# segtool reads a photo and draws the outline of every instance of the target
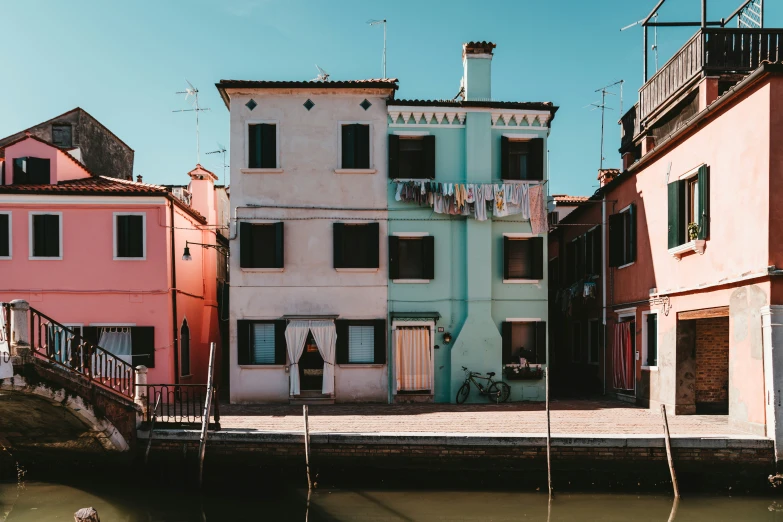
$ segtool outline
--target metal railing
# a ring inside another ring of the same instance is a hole
[[[146,389],[146,407],[145,422],[151,423],[154,415],[156,423],[173,424],[200,424],[203,420],[205,406],[207,395],[210,391],[206,384],[150,384],[138,386]],[[219,408],[219,402],[217,398],[217,387],[211,389],[214,407],[210,413],[214,420],[215,425],[219,428],[220,417]]]
[[[30,344],[33,354],[69,371],[78,374],[94,384],[133,400],[134,394],[134,371],[133,366],[116,355],[86,340],[78,333],[52,319],[41,312],[31,307],[29,316]]]

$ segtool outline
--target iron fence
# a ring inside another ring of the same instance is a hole
[[[139,386],[146,389],[146,408],[145,421],[149,423],[155,418],[155,422],[167,424],[199,424],[203,422],[205,404],[208,392],[212,393],[214,407],[210,413],[216,425],[219,429],[220,416],[216,387],[209,390],[207,384],[149,384]]]

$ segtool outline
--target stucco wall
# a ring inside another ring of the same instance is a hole
[[[231,93],[231,210],[238,218],[284,222],[285,250],[285,268],[283,272],[268,272],[240,269],[238,254],[230,258],[231,284],[230,324],[231,354],[231,402],[288,401],[288,376],[284,366],[266,368],[238,367],[236,321],[242,319],[278,319],[285,315],[339,315],[340,319],[386,319],[387,301],[386,144],[386,113],[385,94],[376,90],[322,90],[262,90],[247,94]],[[338,272],[333,267],[333,222],[377,220],[380,224],[379,245],[380,269],[370,272]],[[377,172],[370,174],[337,174],[339,122],[371,122],[371,165]],[[244,173],[240,170],[247,164],[245,142],[247,124],[259,120],[276,122],[278,129],[279,165],[281,173]],[[386,368],[374,367],[337,369],[335,373],[335,401],[387,401]],[[246,208],[250,205],[306,206],[371,210],[323,210]],[[236,230],[232,230],[231,250],[239,253]],[[244,105],[252,98],[259,104],[252,112]],[[359,104],[366,98],[372,105],[366,112]],[[316,105],[309,111],[302,105],[309,98]]]

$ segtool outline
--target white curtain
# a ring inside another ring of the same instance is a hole
[[[13,377],[13,367],[10,361],[10,352],[8,339],[6,337],[5,313],[0,306],[0,380]]]
[[[289,391],[290,395],[300,395],[299,371],[298,362],[303,352],[310,326],[308,321],[290,321],[286,329],[285,334],[288,357],[291,362],[289,374]]]
[[[334,393],[334,377],[335,373],[334,368],[335,359],[336,329],[333,321],[311,321],[309,325],[310,330],[318,347],[319,352],[324,361],[322,392],[324,394],[330,394]]]
[[[101,328],[99,332],[99,337],[98,346],[109,352],[130,365],[132,365],[131,349],[132,345],[131,329],[127,327],[112,327],[108,328]]]
[[[430,340],[430,329],[426,327],[400,327],[395,330],[395,358],[397,391],[423,391],[432,389],[432,366]]]

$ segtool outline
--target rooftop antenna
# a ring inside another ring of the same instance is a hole
[[[196,88],[186,79],[188,86],[185,91],[179,91],[175,94],[185,94],[185,98],[186,102],[192,95],[195,98],[191,104],[192,108],[188,109],[175,110],[171,112],[196,112],[196,127],[197,149],[197,163],[200,163],[200,144],[199,121],[199,113],[203,111],[208,111],[211,109],[200,107],[198,95],[199,90]]]
[[[599,169],[603,169],[604,153],[604,140],[605,118],[605,110],[613,110],[612,108],[607,106],[605,102],[607,95],[616,95],[608,90],[616,85],[620,85],[621,94],[624,80],[620,80],[610,84],[609,84],[594,91],[595,92],[601,92],[602,97],[600,103],[597,102],[589,104],[584,107],[593,106],[592,110],[601,109],[601,130],[600,153]],[[621,108],[622,106],[622,96],[621,98]]]
[[[225,170],[228,165],[226,163],[226,149],[223,145],[218,142],[218,149],[210,152],[207,152],[206,155],[218,154],[222,154],[223,179],[225,182]]]
[[[316,64],[315,65],[319,73],[315,79],[312,81],[319,81],[324,82],[328,81],[329,77],[330,77],[329,73]]]
[[[382,60],[383,78],[385,79],[387,78],[386,67],[386,28],[387,22],[386,18],[381,20],[369,20],[367,23],[371,26],[375,26],[381,24],[383,24],[384,39],[383,44],[383,55]]]

